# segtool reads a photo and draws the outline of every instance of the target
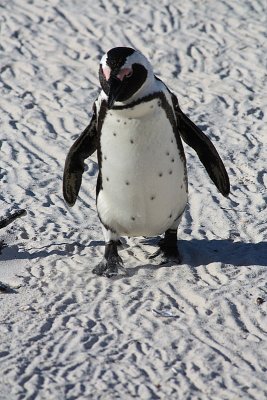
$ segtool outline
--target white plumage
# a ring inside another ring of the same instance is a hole
[[[133,107],[120,110],[114,109],[108,111],[104,120],[100,141],[102,164],[101,168],[102,176],[102,186],[97,199],[97,208],[102,223],[121,235],[132,236],[152,236],[161,234],[171,227],[176,224],[177,218],[183,213],[187,200],[187,189],[185,165],[180,156],[173,129],[158,98],[137,104]],[[164,85],[158,82],[167,99],[170,96]]]

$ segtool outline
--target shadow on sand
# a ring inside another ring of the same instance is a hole
[[[214,240],[200,239],[202,240],[193,239],[189,241],[182,240],[178,241],[178,247],[182,255],[182,262],[191,266],[194,267],[201,265],[206,265],[217,262],[225,264],[230,264],[236,266],[247,266],[254,265],[267,266],[267,242],[251,243],[238,242],[238,241],[233,242],[229,240]]]
[[[188,241],[182,240],[178,240],[178,246],[182,259],[182,264],[187,264],[193,267],[201,265],[207,265],[211,263],[219,263],[228,264],[236,266],[248,266],[252,265],[267,266],[267,242],[251,243],[237,242],[233,242],[229,240],[221,240],[193,239]],[[104,246],[104,242],[100,241],[92,241],[86,246],[77,242],[71,243],[63,243],[47,245],[37,249],[32,249],[31,252],[19,249],[17,245],[8,246],[3,248],[0,254],[0,261],[6,261],[15,259],[19,260],[23,259],[28,260],[39,258],[45,258],[54,255],[65,257],[73,254],[74,249],[78,247],[80,251],[88,247]],[[155,242],[148,240],[146,244],[155,245]],[[63,247],[64,245],[65,249],[59,249],[58,246]],[[145,252],[145,243],[142,247]]]
[[[55,255],[65,257],[73,254],[75,247],[79,247],[80,250],[83,250],[86,246],[75,242],[73,243],[61,243],[53,244],[41,247],[36,249],[32,249],[31,251],[24,250],[20,247],[16,245],[7,246],[6,243],[0,250],[0,261],[21,260],[30,260],[38,258],[42,259],[50,256]],[[65,246],[65,249],[59,249],[59,247]]]

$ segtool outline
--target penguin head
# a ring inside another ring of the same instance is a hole
[[[115,47],[107,52],[102,58],[100,62],[99,75],[100,84],[107,97],[108,108],[112,108],[115,102],[126,102],[130,99],[131,101],[139,97],[141,97],[144,90],[151,82],[154,78],[154,76],[151,65],[144,55],[140,52],[134,49],[127,47]]]

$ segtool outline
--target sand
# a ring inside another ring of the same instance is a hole
[[[266,277],[267,255],[266,210],[267,190],[267,136],[265,127],[267,108],[266,73],[267,56],[266,37],[266,4],[264,0],[169,1],[71,0],[2,0],[0,4],[0,99],[1,121],[0,150],[1,216],[18,209],[26,209],[28,214],[0,231],[0,242],[6,244],[0,255],[0,382],[0,400],[123,399],[241,400],[267,398],[267,296]],[[121,45],[138,48],[150,59],[156,73],[177,95],[183,110],[212,140],[223,159],[231,180],[231,193],[228,199],[218,193],[192,149],[185,145],[189,176],[189,202],[179,230],[179,247],[182,258],[181,265],[164,266],[150,263],[148,256],[156,250],[155,241],[139,238],[125,239],[121,253],[128,275],[110,279],[95,276],[91,270],[101,259],[105,247],[95,207],[95,188],[97,173],[96,155],[90,158],[78,201],[70,210],[62,199],[62,179],[65,157],[70,146],[89,122],[93,102],[98,93],[98,62],[107,49]]]

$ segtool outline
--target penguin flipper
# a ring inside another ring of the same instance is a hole
[[[95,104],[93,110],[93,115],[89,125],[87,127],[73,144],[70,149],[66,158],[63,177],[63,195],[66,202],[69,206],[73,206],[75,204],[80,188],[82,180],[82,175],[84,171],[84,160],[94,153],[97,148],[97,124],[96,109]]]
[[[216,149],[210,140],[180,109],[177,98],[173,94],[173,103],[177,121],[179,132],[184,142],[194,149],[198,155],[201,162],[204,166],[207,172],[214,183],[218,189],[225,197],[229,195],[230,191],[230,184],[228,175],[223,163]]]

